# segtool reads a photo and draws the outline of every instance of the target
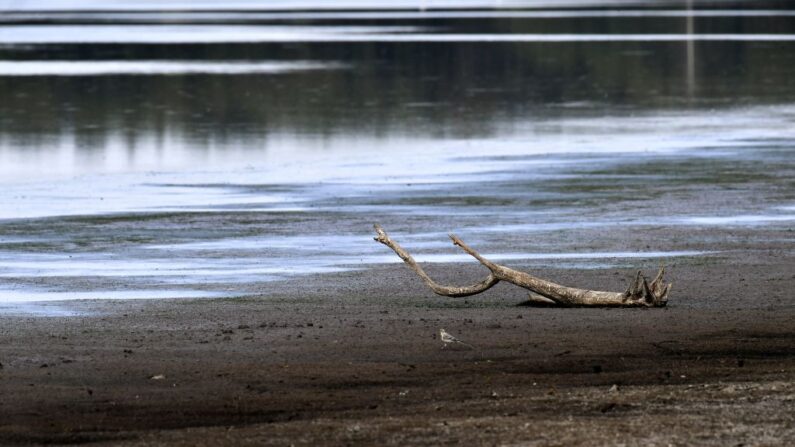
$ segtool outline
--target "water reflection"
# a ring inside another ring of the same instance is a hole
[[[501,42],[534,43],[569,42],[661,42],[684,41],[795,41],[795,33],[692,33],[690,29],[685,34],[676,32],[658,33],[647,32],[635,33],[568,33],[564,32],[542,33],[490,33],[486,32],[468,33],[447,32],[441,27],[380,26],[376,27],[330,26],[284,26],[262,25],[258,26],[240,25],[128,25],[122,27],[111,25],[50,26],[46,25],[31,26],[18,25],[11,27],[0,27],[0,43],[5,45],[44,44],[153,44],[161,45],[190,44],[294,43],[411,43],[452,42],[456,43]]]
[[[759,188],[779,183],[793,163],[795,16],[790,10],[655,10],[299,12],[154,13],[123,11],[105,13],[10,13],[0,19],[0,300],[220,296],[260,293],[264,283],[299,274],[320,274],[399,260],[373,243],[368,234],[372,221],[381,220],[429,262],[460,262],[467,258],[450,254],[441,232],[452,227],[497,259],[582,268],[621,265],[624,258],[665,259],[715,255],[702,241],[685,240],[674,247],[648,247],[630,239],[595,241],[620,228],[791,225],[791,197]],[[740,202],[723,191],[755,184],[764,200]],[[708,198],[687,196],[689,187],[708,192]],[[663,204],[666,216],[649,220]]]
[[[743,10],[721,9],[694,10],[689,6],[685,9],[640,9],[624,10],[620,9],[574,10],[482,10],[471,11],[451,10],[364,11],[296,12],[261,12],[257,11],[237,12],[200,12],[196,11],[182,12],[88,12],[73,13],[60,11],[30,12],[9,11],[0,17],[0,23],[102,23],[106,22],[119,23],[132,23],[155,22],[163,24],[196,23],[252,23],[292,21],[296,20],[317,22],[342,20],[349,21],[420,20],[424,21],[436,19],[545,19],[578,18],[588,19],[611,18],[673,18],[721,17],[725,18],[740,17],[786,17],[795,16],[795,11],[776,9],[759,9]]]
[[[174,65],[165,58],[170,55],[195,64],[225,64],[224,59],[249,60],[266,55],[287,67],[298,62],[287,57],[347,65],[346,70],[314,70],[277,74],[139,76],[58,76],[0,77],[0,155],[5,175],[49,174],[60,169],[77,173],[96,170],[116,172],[128,166],[133,170],[176,169],[182,165],[174,159],[188,160],[190,167],[226,165],[226,159],[249,159],[252,164],[270,163],[266,153],[284,145],[327,152],[349,145],[366,150],[375,146],[399,150],[399,146],[421,137],[441,142],[453,139],[489,138],[537,122],[550,122],[547,133],[554,132],[556,118],[613,116],[618,117],[656,109],[727,107],[745,104],[785,103],[793,99],[790,68],[795,62],[794,44],[778,42],[757,46],[751,42],[695,43],[700,59],[691,67],[682,43],[583,43],[551,45],[519,44],[360,45],[356,46],[325,44],[290,47],[191,47],[178,49],[126,46],[91,49],[83,46],[36,50],[27,57],[63,57],[73,61],[86,52],[81,70],[100,72],[107,62],[94,63],[88,58],[101,54],[116,60],[127,52],[132,58]],[[697,65],[699,88],[695,95],[691,92]],[[9,70],[32,69],[28,61]],[[57,69],[57,62],[47,62],[49,71]]]
[[[182,61],[21,61],[0,61],[0,76],[24,77],[29,76],[83,76],[128,75],[144,76],[149,75],[195,75],[199,74],[218,75],[266,74],[280,74],[298,71],[345,68],[339,64],[304,61],[253,62],[237,61],[210,62]]]
[[[577,7],[581,8],[598,7],[638,7],[679,5],[679,0],[491,0],[392,0],[388,2],[380,2],[356,0],[289,0],[273,1],[266,4],[256,0],[240,0],[221,2],[217,0],[194,0],[190,1],[166,0],[139,0],[135,1],[117,0],[111,2],[98,0],[41,0],[34,2],[19,2],[6,0],[0,3],[0,10],[21,11],[120,11],[153,10],[176,11],[182,10],[193,11],[219,10],[234,11],[254,11],[311,10],[315,11],[332,10],[415,10],[423,11],[433,9],[548,8],[556,7],[561,8]]]

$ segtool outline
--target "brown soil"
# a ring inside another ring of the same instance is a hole
[[[60,319],[0,315],[0,444],[95,442],[126,445],[312,445],[323,444],[384,445],[601,445],[791,445],[795,440],[795,275],[788,250],[721,262],[674,266],[669,275],[676,285],[667,309],[569,309],[522,306],[523,291],[503,284],[480,296],[461,299],[434,297],[403,265],[395,264],[369,270],[277,283],[261,297],[223,300],[84,302],[73,305],[87,315]],[[633,272],[626,270],[535,271],[538,275],[576,286],[620,290]],[[436,266],[430,273],[450,282],[465,282],[484,274],[476,265]],[[475,347],[443,348],[437,334],[442,327]]]

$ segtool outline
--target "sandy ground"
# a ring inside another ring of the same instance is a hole
[[[128,445],[318,445],[596,445],[791,445],[795,440],[795,314],[792,292],[795,281],[790,245],[776,244],[711,260],[675,265],[669,271],[675,287],[667,309],[568,309],[523,306],[523,291],[502,284],[485,294],[460,300],[433,296],[403,265],[393,264],[367,270],[277,282],[260,297],[217,300],[178,300],[74,303],[71,308],[86,314],[76,317],[0,316],[0,444],[89,443]],[[624,269],[546,270],[535,272],[567,284],[621,291],[632,272]],[[446,281],[462,283],[484,275],[477,265],[431,265],[431,273]],[[475,347],[444,350],[436,333],[443,327]],[[768,231],[771,240],[787,240],[790,230]]]

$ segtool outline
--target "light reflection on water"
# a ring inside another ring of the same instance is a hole
[[[150,176],[128,176],[111,177],[105,176],[79,178],[54,182],[30,182],[5,185],[0,193],[0,219],[37,218],[52,216],[87,215],[98,215],[129,212],[155,211],[160,212],[226,212],[233,210],[282,212],[303,210],[298,204],[305,198],[276,193],[247,193],[230,190],[221,186],[204,186],[199,188],[186,186],[161,186],[144,182],[155,180]]]
[[[686,10],[636,9],[634,10],[529,10],[525,11],[507,10],[457,11],[432,10],[424,11],[384,11],[372,12],[350,11],[316,12],[218,12],[209,13],[193,11],[189,12],[130,12],[124,13],[102,12],[82,12],[78,14],[63,12],[9,12],[0,18],[0,23],[8,23],[32,21],[46,19],[52,22],[62,21],[93,20],[100,22],[110,21],[117,23],[148,21],[157,21],[161,23],[241,23],[246,23],[255,21],[332,20],[405,20],[454,19],[521,18],[654,18],[667,17],[671,18],[694,17],[783,17],[795,15],[794,11],[757,9],[753,10]]]
[[[761,225],[779,222],[786,222],[795,221],[795,214],[773,215],[759,214],[761,215],[744,215],[722,216],[699,216],[682,218],[681,222],[694,225],[716,225],[731,226],[754,225]]]
[[[238,257],[216,256],[212,258],[192,255],[175,262],[173,253],[159,258],[141,259],[78,254],[69,257],[53,255],[0,256],[0,279],[6,278],[24,281],[35,281],[38,285],[17,284],[12,287],[0,287],[0,304],[79,300],[195,298],[237,296],[254,292],[252,284],[278,280],[298,275],[309,275],[340,272],[366,268],[378,264],[401,263],[400,259],[393,255],[387,255],[368,239],[358,237],[356,243],[340,246],[341,241],[334,240],[335,247],[351,250],[361,245],[356,256],[340,253],[325,253],[321,247],[310,251],[300,258],[288,253],[264,256],[260,255]],[[618,265],[625,259],[671,259],[712,254],[698,251],[638,252],[522,253],[483,253],[493,261],[516,261],[548,263],[555,260],[558,266],[576,265],[580,268],[601,268]],[[437,263],[473,262],[470,256],[462,254],[425,253],[421,250],[414,255],[418,262]],[[239,240],[229,244],[216,244],[212,249],[226,249],[239,254],[248,243]],[[81,278],[81,290],[60,291],[71,278]],[[111,289],[102,289],[107,279],[112,279],[115,287]],[[179,250],[203,250],[209,247],[190,248],[175,246]],[[220,283],[234,286],[219,287]],[[184,289],[187,284],[194,289]],[[412,244],[412,251],[418,244]]]
[[[399,43],[456,42],[519,42],[532,43],[555,42],[657,42],[712,41],[770,42],[795,40],[795,34],[775,33],[732,33],[686,34],[682,33],[592,34],[583,33],[573,34],[564,33],[542,34],[508,33],[504,34],[427,32],[416,27],[341,27],[337,26],[323,27],[294,26],[288,27],[273,26],[225,25],[126,25],[122,27],[111,25],[51,26],[31,26],[20,25],[11,27],[0,27],[0,43],[5,45],[44,44],[155,44],[160,45],[181,44],[284,43],[330,43],[382,42]]]
[[[234,61],[212,62],[180,61],[16,61],[0,61],[0,76],[80,76],[123,75],[177,75],[200,74],[223,75],[258,74],[279,74],[300,71],[324,69],[337,69],[345,67],[338,64],[304,61],[287,62],[283,61],[259,62]]]
[[[380,2],[364,0],[278,0],[265,3],[255,0],[239,0],[220,2],[216,0],[193,0],[189,1],[167,0],[139,0],[135,1],[121,0],[41,0],[34,2],[21,2],[4,0],[0,5],[0,10],[19,11],[116,11],[156,10],[175,11],[183,10],[192,11],[212,10],[251,11],[271,10],[275,11],[290,10],[386,10],[396,9],[409,10],[444,9],[538,8],[563,7],[576,7],[585,8],[598,6],[602,7],[666,5],[679,5],[679,1],[655,0],[651,1],[647,0],[392,0],[388,2]]]
[[[439,141],[420,137],[361,141],[346,135],[323,141],[280,138],[257,158],[245,150],[219,151],[201,163],[228,165],[227,169],[193,170],[197,160],[188,140],[176,138],[169,141],[166,161],[157,150],[146,150],[146,139],[132,161],[124,149],[110,144],[95,163],[76,156],[77,148],[67,143],[49,148],[56,163],[49,165],[56,173],[35,172],[56,178],[67,173],[122,171],[114,175],[87,175],[53,181],[31,181],[32,170],[38,170],[40,154],[31,159],[0,142],[0,172],[7,183],[0,192],[0,219],[139,212],[206,212],[259,211],[264,212],[331,211],[338,205],[323,203],[321,197],[370,197],[375,188],[388,198],[392,190],[408,184],[441,191],[453,184],[502,181],[576,179],[571,170],[596,164],[607,166],[640,158],[671,156],[732,157],[755,145],[746,140],[761,133],[774,140],[793,136],[790,118],[795,112],[795,107],[778,106],[699,113],[684,113],[674,116],[574,119],[535,123],[524,128],[513,126],[513,135],[505,131],[499,138]],[[352,200],[345,211],[364,214],[382,212],[411,212],[411,207],[393,203],[387,206]],[[481,213],[478,208],[444,207],[442,201],[422,212],[437,214]],[[175,169],[169,172],[145,172],[151,165]],[[379,147],[378,156],[367,153],[369,147]],[[527,212],[508,209],[504,213]]]
[[[311,26],[183,25],[126,25],[122,27],[114,25],[87,25],[71,26],[67,25],[49,26],[41,25],[33,26],[19,25],[10,27],[0,26],[0,43],[5,45],[16,44],[84,44],[112,43],[119,44],[155,44],[160,45],[198,43],[235,43],[284,42],[371,41],[379,36],[388,36],[419,31],[417,27],[394,26],[375,27],[353,26],[346,27],[334,26],[329,27]]]
[[[353,266],[364,266],[373,264],[400,263],[400,259],[393,255],[361,254],[380,252],[372,243],[368,248],[358,253],[356,257],[340,254],[321,256],[314,252],[310,260],[295,259],[273,256],[264,257],[258,256],[241,258],[235,257],[214,257],[210,259],[191,259],[176,261],[171,258],[162,258],[143,261],[113,258],[99,259],[90,255],[75,255],[66,260],[62,257],[45,255],[29,256],[27,260],[0,258],[1,277],[9,278],[82,277],[117,277],[121,278],[140,277],[154,278],[167,277],[179,277],[185,283],[201,283],[212,277],[234,278],[243,282],[259,281],[297,274],[311,274],[347,271]],[[705,255],[710,253],[695,251],[672,251],[668,252],[646,251],[640,252],[522,253],[484,253],[485,256],[496,261],[528,260],[599,260],[668,258]],[[417,252],[415,259],[420,262],[441,263],[468,262],[472,259],[464,254],[446,254]],[[230,245],[231,250],[236,250],[240,245]]]
[[[68,292],[49,290],[39,290],[28,288],[21,288],[17,290],[0,290],[0,314],[5,307],[2,303],[11,304],[7,309],[27,313],[26,307],[19,305],[25,303],[38,303],[52,301],[97,300],[117,299],[121,300],[134,299],[150,299],[197,298],[208,298],[226,296],[222,293],[194,290],[137,290],[131,291],[117,290]],[[46,307],[37,308],[33,307],[31,309],[38,312],[51,315],[55,312],[61,312],[65,316],[70,315],[69,311],[64,309],[50,309]]]

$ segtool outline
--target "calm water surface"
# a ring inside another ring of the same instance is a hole
[[[426,262],[460,262],[466,258],[452,254],[444,234],[453,229],[497,259],[535,265],[593,268],[720,255],[707,248],[614,241],[595,245],[578,236],[611,229],[647,226],[709,228],[793,225],[793,195],[775,194],[757,201],[686,198],[653,220],[632,211],[639,200],[654,201],[674,187],[742,188],[748,182],[783,181],[795,161],[795,12],[782,3],[728,3],[724,9],[686,9],[687,2],[657,2],[654,9],[637,7],[639,2],[571,2],[568,9],[538,9],[544,2],[406,2],[404,11],[331,10],[339,3],[315,1],[289,12],[291,2],[276,2],[270,11],[257,10],[253,2],[224,3],[219,14],[217,3],[205,2],[187,13],[182,2],[169,2],[167,14],[153,11],[150,3],[113,2],[99,12],[88,3],[50,1],[30,3],[0,2],[0,255],[0,310],[9,303],[75,299],[203,297],[262,293],[268,281],[400,261],[370,239],[371,223],[381,221]]]

